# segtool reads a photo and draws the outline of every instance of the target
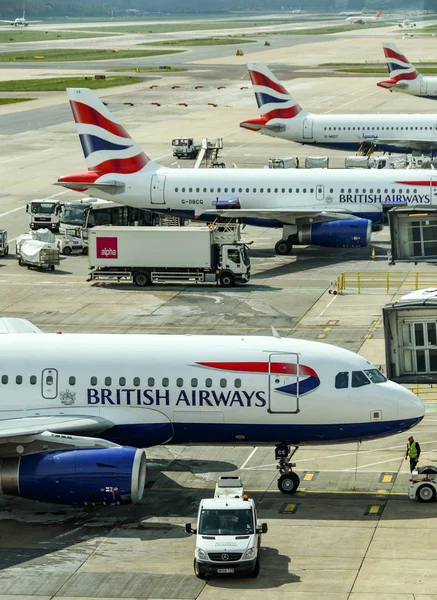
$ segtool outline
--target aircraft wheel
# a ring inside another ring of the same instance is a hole
[[[436,497],[436,493],[434,487],[429,484],[422,484],[418,489],[416,493],[416,496],[419,502],[429,502],[434,501]]]
[[[275,245],[275,250],[276,254],[281,255],[286,255],[291,254],[292,250],[292,244],[287,240],[279,240]]]
[[[278,488],[282,493],[289,494],[294,494],[297,490],[299,486],[300,482],[300,478],[296,473],[292,472],[293,473],[283,474],[278,480]]]

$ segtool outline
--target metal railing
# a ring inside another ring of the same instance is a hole
[[[405,287],[416,290],[423,288],[437,286],[437,278],[428,273],[410,272],[388,272],[367,271],[363,272],[344,272],[337,278],[337,290],[340,294],[346,291],[356,291],[359,295],[362,291],[375,290],[383,290],[387,293],[393,292],[397,289]]]
[[[425,385],[415,384],[417,385],[409,385],[405,387],[409,390],[418,396],[422,401],[425,405],[426,412],[437,412],[437,384],[433,384]]]

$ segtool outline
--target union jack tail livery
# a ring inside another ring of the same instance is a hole
[[[390,75],[390,79],[381,81],[377,85],[383,88],[390,89],[396,85],[401,85],[405,82],[411,81],[416,79],[421,76],[416,69],[400,51],[394,43],[384,43],[383,46],[387,64],[387,67]]]
[[[280,82],[264,63],[254,62],[248,64],[248,69],[261,117],[253,119],[246,120],[240,123],[241,127],[251,130],[258,130],[264,127],[269,127],[274,128],[277,119],[283,119],[302,118],[307,114],[292,97]],[[274,119],[275,123],[271,123]]]
[[[126,174],[136,173],[151,164],[150,159],[135,142],[94,93],[86,88],[68,88],[67,92],[83,151],[87,164],[88,171],[94,173],[99,176],[111,173]]]

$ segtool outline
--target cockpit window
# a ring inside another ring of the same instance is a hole
[[[377,369],[368,369],[370,370],[365,370],[364,372],[371,381],[373,383],[382,383],[387,381],[386,377]]]
[[[370,381],[364,373],[363,371],[353,371],[352,374],[352,388],[356,388],[364,386],[370,384]]]
[[[349,373],[347,372],[341,372],[336,375],[335,382],[335,387],[338,389],[348,388],[349,382]]]

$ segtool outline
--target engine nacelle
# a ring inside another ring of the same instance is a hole
[[[347,219],[331,221],[319,222],[308,225],[301,226],[297,233],[297,244],[310,244],[319,246],[343,248],[346,247],[364,247],[371,241],[372,223],[369,219]]]
[[[0,489],[1,493],[39,501],[73,505],[99,504],[104,505],[129,504],[139,501],[143,495],[146,478],[146,456],[144,450],[128,447],[118,448],[88,449],[65,451],[59,451],[35,454],[14,458],[7,458],[0,461]]]

